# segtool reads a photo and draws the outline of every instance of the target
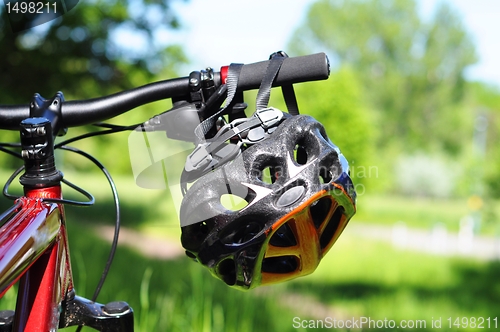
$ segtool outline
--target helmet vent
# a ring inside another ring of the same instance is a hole
[[[330,219],[327,224],[320,238],[320,245],[322,249],[323,249],[329,245],[333,238],[341,222],[342,218],[344,214],[344,208],[340,205],[335,211]]]
[[[242,209],[248,205],[248,202],[243,198],[239,196],[232,194],[222,194],[220,198],[220,202],[222,206],[228,210],[233,211],[238,211]]]
[[[296,256],[287,255],[287,256],[272,257],[264,258],[262,265],[262,272],[273,273],[277,273],[282,274],[291,273],[297,270],[298,266],[299,266],[298,261]]]
[[[259,223],[253,221],[247,222],[241,221],[243,222],[236,225],[231,225],[226,228],[221,232],[220,237],[221,241],[225,244],[232,244],[230,245],[238,244],[242,244],[247,242],[253,239],[263,229]]]
[[[319,133],[323,139],[327,142],[331,144],[331,143],[326,132],[324,127],[322,125],[320,129],[319,127]]]
[[[325,221],[330,211],[332,205],[332,201],[328,196],[324,196],[311,204],[310,211],[313,222],[316,228],[319,229],[320,227]]]
[[[280,227],[278,229],[273,235],[271,238],[269,243],[274,246],[279,247],[288,247],[297,245],[297,241],[293,232],[287,222]]]
[[[280,170],[280,166],[275,166],[277,167],[271,166],[267,166],[269,167],[266,167],[262,170],[260,178],[264,183],[271,184],[275,183],[278,178],[279,178],[281,174]]]
[[[219,264],[218,269],[219,274],[222,278],[224,282],[228,285],[233,286],[236,282],[236,272],[235,263],[233,259],[229,258],[224,260]]]
[[[322,166],[320,166],[319,175],[319,180],[321,184],[328,183],[330,183],[333,179],[332,173],[330,169],[326,167]]]
[[[307,162],[308,158],[308,154],[304,143],[301,139],[295,146],[294,151],[293,157],[294,155],[294,160],[300,165],[305,165]]]

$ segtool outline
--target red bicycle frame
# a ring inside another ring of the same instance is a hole
[[[2,225],[0,229],[0,299],[10,287],[19,281],[16,312],[3,312],[0,331],[27,332],[55,331],[60,328],[78,325],[89,326],[103,332],[134,332],[133,311],[126,302],[118,301],[103,305],[75,295],[72,276],[63,204],[43,201],[48,199],[55,200],[62,198],[60,185],[45,188],[25,190],[25,195],[17,200],[13,207],[4,213],[0,218]]]
[[[63,94],[56,94],[52,101],[40,100],[36,94],[33,101],[33,116],[21,122],[21,156],[24,161],[25,174],[21,176],[20,181],[24,188],[24,195],[16,200],[14,206],[0,216],[0,285],[0,297],[19,280],[16,311],[0,311],[0,332],[42,332],[51,331],[70,326],[89,326],[103,332],[134,332],[133,312],[126,302],[112,302],[104,305],[76,296],[73,284],[63,202],[62,195],[61,187],[62,175],[55,167],[53,136],[52,124],[57,124]],[[36,105],[41,105],[41,114],[37,113]],[[50,106],[56,107],[55,112]]]
[[[59,326],[59,317],[63,300],[73,289],[73,285],[63,207],[55,203],[44,203],[43,198],[61,199],[61,188],[58,186],[41,189],[35,189],[27,190],[24,197],[18,199],[16,203],[6,216],[8,220],[0,229],[0,297],[19,279],[19,286],[15,316],[13,324],[13,331],[55,331]]]

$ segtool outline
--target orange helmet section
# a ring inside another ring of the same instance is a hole
[[[350,199],[338,200],[344,196],[343,189],[339,186],[330,191],[323,190],[319,192],[275,223],[272,227],[267,237],[267,245],[263,245],[261,272],[262,277],[259,285],[266,285],[285,281],[313,273],[323,257],[333,245],[341,234],[349,220],[355,212],[355,205]],[[294,239],[287,245],[274,245],[272,239],[285,224],[291,232]],[[281,261],[282,269],[265,270],[268,262],[274,266],[279,265]]]

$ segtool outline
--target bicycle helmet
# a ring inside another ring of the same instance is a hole
[[[185,193],[180,209],[181,241],[187,255],[207,267],[213,275],[231,286],[241,289],[247,289],[284,281],[312,273],[342,232],[355,211],[356,194],[349,175],[348,164],[338,147],[329,140],[322,124],[308,115],[291,115],[275,110],[283,115],[268,126],[262,120],[261,125],[251,129],[244,138],[251,141],[252,129],[260,133],[261,139],[254,144],[238,145],[237,154],[213,167],[197,179]],[[220,198],[226,194],[236,195],[248,203],[243,208],[231,210],[224,207]]]

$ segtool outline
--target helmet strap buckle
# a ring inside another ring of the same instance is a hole
[[[283,117],[283,112],[280,111],[272,107],[267,107],[269,108],[260,109],[255,112],[255,116],[258,117],[261,122],[261,126],[265,129],[267,129],[276,125],[280,123]]]

